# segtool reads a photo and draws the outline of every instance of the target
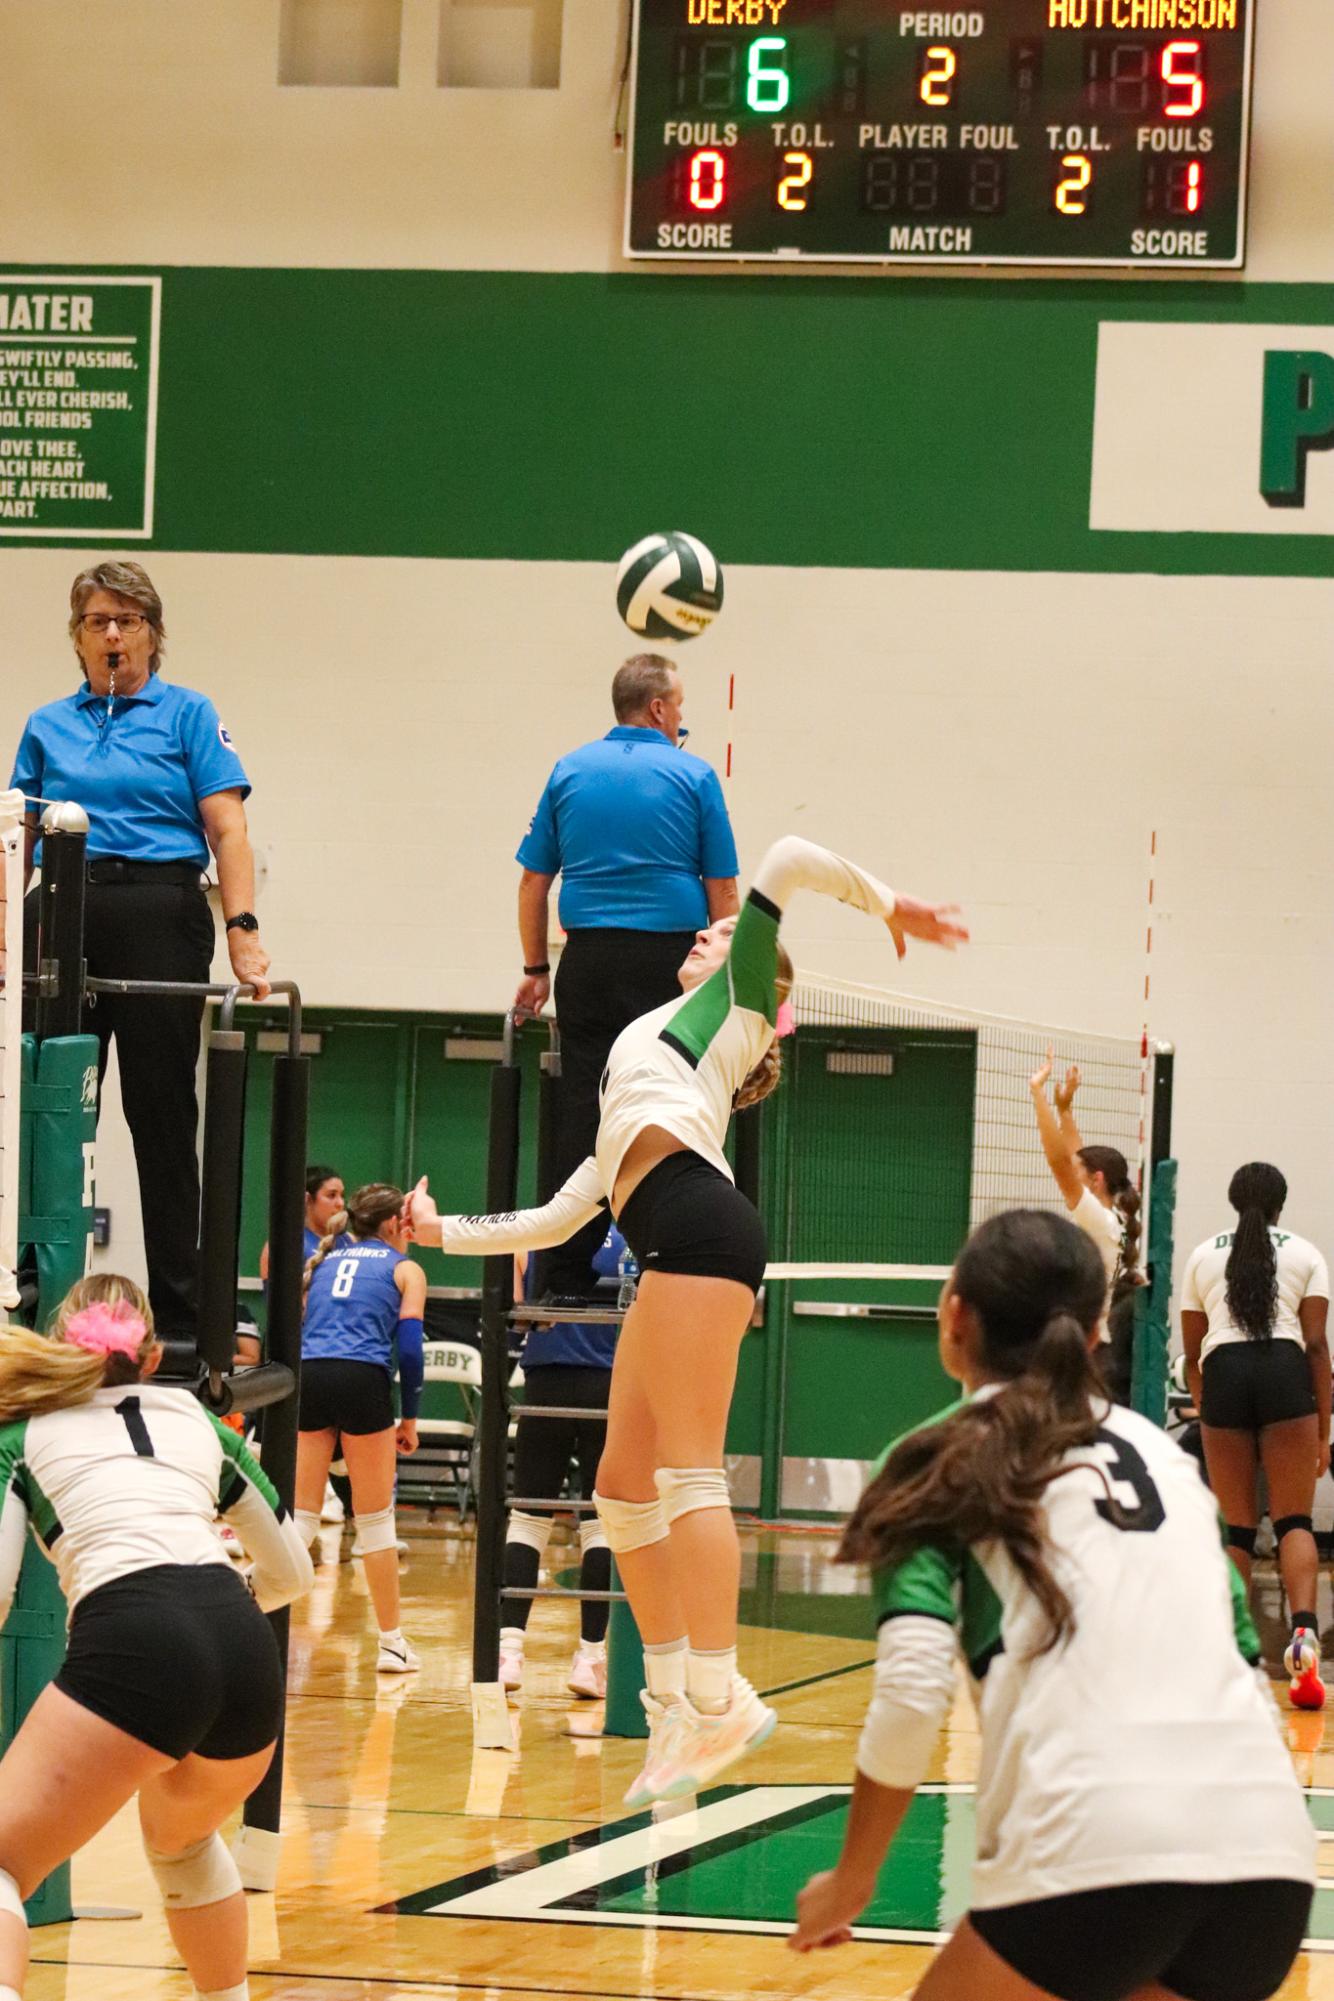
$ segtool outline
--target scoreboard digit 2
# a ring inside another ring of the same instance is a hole
[[[891,6],[884,0],[634,0],[631,144],[625,247],[629,257],[685,261],[1238,268],[1243,264],[1256,0],[991,0],[984,6],[949,9]]]

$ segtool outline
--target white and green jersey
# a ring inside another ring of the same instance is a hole
[[[223,1513],[254,1560],[254,1594],[267,1611],[300,1597],[314,1579],[310,1559],[275,1490],[238,1434],[219,1423],[189,1391],[143,1383],[96,1391],[89,1401],[68,1409],[0,1426],[0,1621],[7,1611],[16,1586],[28,1527],[55,1564],[71,1615],[81,1599],[104,1584],[156,1566],[228,1564],[215,1521]]]
[[[545,1206],[504,1215],[441,1217],[443,1250],[457,1254],[545,1248],[564,1241],[610,1201],[623,1158],[638,1135],[650,1126],[662,1127],[731,1180],[724,1147],[736,1093],[775,1039],[778,931],[785,906],[797,889],[811,889],[886,920],[895,910],[894,892],[858,866],[800,837],[786,836],[768,849],[736,924],[727,961],[696,988],[633,1021],[614,1042],[602,1083],[600,1121],[595,1151]]]
[[[1329,1299],[1331,1291],[1326,1259],[1312,1243],[1293,1232],[1272,1226],[1268,1232],[1274,1253],[1276,1294],[1272,1337],[1305,1345],[1299,1309],[1307,1298]],[[1183,1277],[1180,1296],[1181,1310],[1206,1313],[1208,1325],[1201,1351],[1202,1362],[1217,1348],[1253,1338],[1233,1322],[1227,1303],[1227,1269],[1236,1235],[1230,1229],[1198,1245],[1189,1258]]]
[[[880,1784],[907,1787],[920,1781],[953,1693],[955,1660],[960,1649],[973,1682],[982,1732],[973,1903],[988,1908],[1140,1881],[1213,1882],[1275,1878],[1314,1882],[1315,1840],[1270,1698],[1256,1680],[1259,1646],[1239,1577],[1223,1551],[1216,1507],[1192,1460],[1151,1423],[1119,1407],[1105,1409],[1094,1446],[1076,1450],[1047,1488],[1044,1508],[1055,1568],[1074,1608],[1075,1628],[1068,1643],[1040,1654],[1046,1617],[1001,1545],[925,1546],[874,1582],[879,1631],[876,1691],[857,1763]]]

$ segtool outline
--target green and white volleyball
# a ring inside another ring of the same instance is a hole
[[[623,555],[617,570],[617,607],[625,623],[636,635],[653,640],[688,640],[706,631],[720,611],[723,599],[723,570],[708,547],[696,537],[678,531],[644,537]]]

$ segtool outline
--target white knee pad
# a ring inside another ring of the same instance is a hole
[[[610,1547],[602,1524],[597,1516],[587,1516],[581,1520],[579,1528],[579,1538],[581,1554],[586,1556],[591,1550]]]
[[[595,1490],[593,1498],[608,1545],[614,1553],[630,1552],[666,1540],[668,1533],[668,1523],[660,1500],[645,1502],[632,1502],[611,1498]]]
[[[362,1554],[368,1554],[397,1549],[397,1538],[395,1512],[392,1505],[378,1512],[356,1516],[357,1532]]]
[[[311,1511],[296,1509],[294,1513],[294,1519],[297,1530],[304,1546],[308,1549],[312,1546],[319,1534],[321,1523],[319,1510]]]
[[[0,1912],[14,1916],[26,1925],[27,1921],[23,1902],[16,1880],[6,1871],[0,1868]]]
[[[518,1510],[510,1510],[506,1539],[508,1543],[523,1545],[536,1551],[540,1563],[545,1553],[554,1525],[553,1516],[538,1516]]]
[[[214,1832],[175,1856],[160,1855],[145,1843],[145,1851],[167,1909],[188,1909],[220,1902],[243,1888],[237,1864],[219,1834]]]
[[[699,1511],[731,1508],[730,1493],[726,1473],[720,1468],[658,1468],[654,1477],[668,1526],[684,1515]]]

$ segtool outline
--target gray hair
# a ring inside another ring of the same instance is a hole
[[[618,723],[625,723],[633,717],[645,713],[654,699],[668,695],[677,670],[671,661],[659,654],[646,653],[633,656],[622,664],[614,676],[612,687],[613,708]]]
[[[128,560],[106,560],[81,571],[71,585],[69,632],[76,649],[80,622],[89,599],[99,589],[127,600],[144,613],[152,627],[155,643],[150,662],[150,672],[156,673],[165,652],[166,640],[162,601],[146,572],[139,564]]]

